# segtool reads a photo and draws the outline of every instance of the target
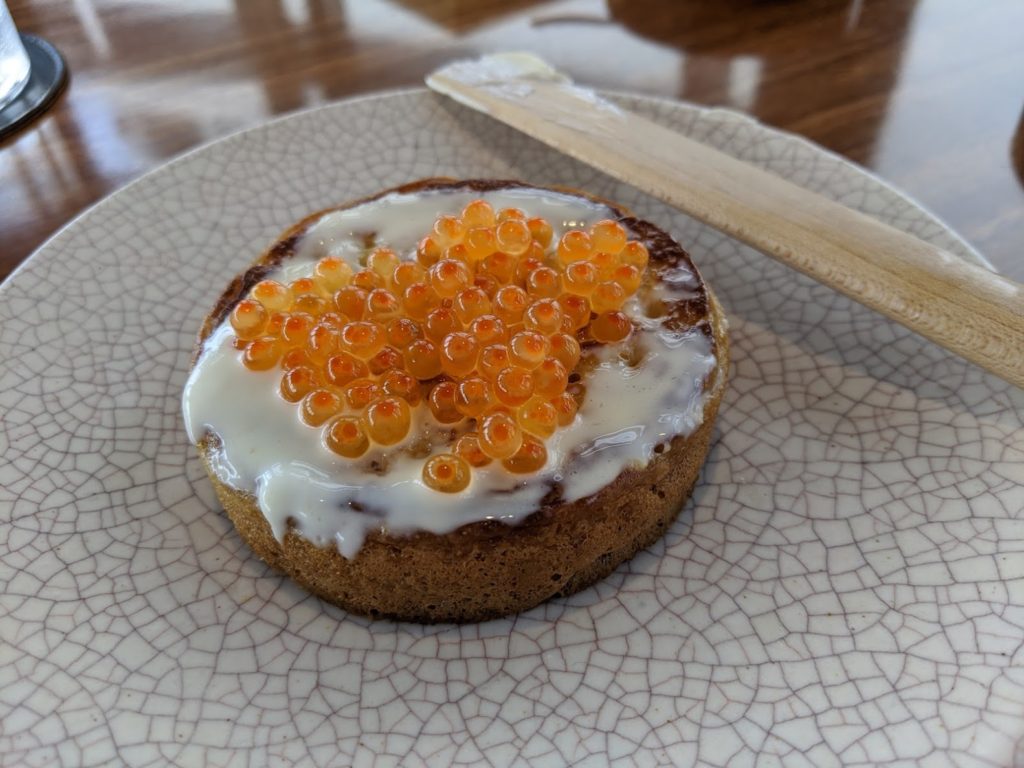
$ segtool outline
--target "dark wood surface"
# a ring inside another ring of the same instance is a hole
[[[20,30],[44,36],[63,50],[72,74],[67,90],[48,114],[0,145],[0,279],[68,220],[121,185],[189,148],[281,113],[376,90],[421,84],[424,75],[450,58],[503,49],[534,50],[583,83],[741,109],[776,127],[798,133],[869,168],[900,187],[952,225],[1009,276],[1024,281],[1024,2],[1017,0],[606,0],[533,3],[521,0],[83,0],[7,0]]]

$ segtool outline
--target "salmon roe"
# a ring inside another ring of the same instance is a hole
[[[409,437],[428,436],[434,451],[423,463],[423,484],[439,492],[456,493],[470,486],[473,471],[496,463],[509,472],[528,475],[543,468],[549,459],[545,440],[574,422],[586,391],[578,368],[586,345],[620,343],[634,331],[627,304],[646,281],[650,252],[617,221],[601,220],[586,229],[556,230],[551,222],[514,207],[497,210],[482,198],[467,204],[458,215],[441,214],[411,252],[402,253],[382,244],[367,249],[362,265],[339,256],[325,256],[313,266],[311,275],[284,283],[268,279],[256,283],[228,316],[241,362],[252,371],[279,371],[279,396],[297,407],[302,421],[320,431],[323,445],[342,458],[358,460],[377,446],[402,451]]]

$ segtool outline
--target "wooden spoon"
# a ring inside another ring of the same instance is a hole
[[[452,63],[427,76],[428,86],[668,203],[707,224],[879,312],[1017,386],[1024,387],[1024,287],[910,235],[618,107],[580,87],[531,54],[488,55],[478,60]]]

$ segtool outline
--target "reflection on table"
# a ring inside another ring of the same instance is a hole
[[[979,5],[929,0],[868,3],[858,0],[677,0],[557,0],[553,2],[442,0],[190,0],[172,5],[130,0],[81,0],[61,5],[19,0],[9,3],[20,29],[45,36],[60,47],[71,65],[72,85],[48,115],[0,146],[0,276],[7,273],[56,229],[94,201],[178,153],[275,115],[374,90],[418,85],[426,73],[451,58],[506,48],[535,51],[584,83],[742,109],[772,125],[800,133],[875,170],[945,218],[1011,276],[1024,280],[1024,264],[1017,257],[1024,234],[1024,194],[1020,137],[1023,6],[1016,0],[995,0]]]

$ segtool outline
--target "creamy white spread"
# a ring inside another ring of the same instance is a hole
[[[569,78],[552,67],[548,62],[529,52],[502,52],[486,55],[474,60],[459,60],[446,65],[428,77],[428,81],[441,75],[471,85],[488,85],[505,84],[516,80],[525,81],[564,83],[570,82]]]
[[[542,119],[589,133],[611,133],[621,130],[625,115],[617,106],[590,89],[578,86],[568,77],[534,54],[526,52],[501,52],[472,59],[453,61],[427,76],[426,83],[432,89],[486,115],[492,112],[475,91],[481,91],[511,103],[520,103],[542,91],[547,92],[547,97],[530,99],[530,109]],[[595,121],[590,113],[594,108],[601,113],[601,119]],[[579,107],[581,101],[585,104],[582,116]]]
[[[224,484],[254,494],[275,535],[281,540],[291,525],[307,539],[323,547],[333,542],[344,557],[354,557],[369,531],[447,533],[467,523],[493,519],[513,524],[534,512],[555,482],[560,486],[562,499],[570,502],[589,496],[614,480],[626,467],[643,467],[672,437],[691,433],[702,423],[706,380],[716,364],[711,341],[702,330],[669,331],[658,318],[646,318],[639,300],[633,299],[625,310],[640,326],[634,337],[647,351],[640,366],[631,367],[614,346],[599,349],[597,366],[585,376],[586,396],[575,421],[546,440],[549,461],[541,471],[529,476],[510,474],[497,463],[473,470],[469,488],[454,494],[433,491],[420,480],[424,460],[403,454],[398,445],[387,449],[387,471],[382,476],[365,471],[369,456],[356,462],[334,455],[322,442],[321,429],[308,426],[300,418],[298,407],[279,396],[280,370],[253,372],[243,365],[226,321],[207,338],[183,393],[183,410],[189,437],[194,444],[209,434],[218,438],[211,457],[214,472]],[[568,229],[584,227],[613,214],[607,207],[573,196],[535,189],[511,189],[486,193],[447,190],[388,195],[348,210],[326,214],[308,230],[297,245],[297,255],[268,276],[286,282],[311,274],[315,261],[325,255],[339,255],[357,266],[368,233],[406,258],[414,257],[416,243],[440,213],[457,213],[471,200],[482,197],[496,208],[519,207],[552,223],[556,240]],[[688,298],[699,285],[697,276],[683,266],[662,279],[655,290],[666,303]],[[416,419],[432,418],[417,407]]]

